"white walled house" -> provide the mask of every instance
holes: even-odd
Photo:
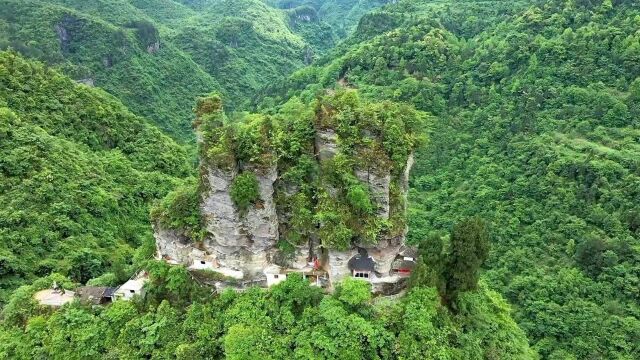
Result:
[[[264,273],[266,277],[267,287],[270,287],[280,283],[286,280],[287,274],[282,271],[282,268],[276,265],[272,265],[264,269]]]
[[[114,293],[114,300],[121,299],[126,300],[130,300],[137,295],[143,297],[145,294],[144,289],[144,284],[149,280],[145,278],[139,278],[137,279],[132,279],[128,281],[118,288]]]

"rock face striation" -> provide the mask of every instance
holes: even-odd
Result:
[[[203,99],[199,104],[198,112],[200,124],[198,137],[201,149],[201,185],[199,210],[202,219],[203,237],[197,241],[190,239],[179,229],[164,229],[157,221],[154,226],[158,256],[175,263],[219,272],[251,285],[265,280],[267,284],[275,284],[290,272],[299,272],[316,283],[329,286],[351,275],[371,281],[374,291],[399,287],[388,284],[399,284],[410,270],[394,268],[400,257],[404,265],[416,259],[404,256],[406,230],[405,219],[408,176],[413,161],[410,150],[400,164],[391,165],[389,154],[381,146],[384,133],[372,134],[367,130],[361,130],[370,141],[346,147],[355,140],[340,132],[338,124],[325,122],[336,110],[318,107],[315,115],[325,121],[314,120],[312,129],[306,129],[303,138],[304,150],[286,160],[275,160],[274,154],[283,152],[275,140],[287,126],[264,117],[229,131],[231,125],[219,119],[225,115],[215,106],[220,100]],[[242,209],[234,199],[234,183],[240,174],[247,173],[255,179],[257,196],[248,208]],[[301,178],[291,176],[299,173],[302,163],[308,173]],[[250,134],[254,147],[243,138],[243,130]],[[286,134],[296,141],[296,134]],[[322,110],[330,114],[319,114]]]
[[[231,197],[230,190],[233,180],[238,173],[236,169],[226,171],[216,168],[209,168],[206,174],[206,180],[210,190],[203,194],[202,212],[209,236],[205,238],[204,246],[215,258],[221,267],[243,271],[247,277],[261,276],[263,270],[268,264],[278,239],[278,219],[273,198],[274,194],[274,183],[278,175],[274,165],[264,173],[255,175],[258,181],[261,204],[248,209],[246,214],[241,214]]]

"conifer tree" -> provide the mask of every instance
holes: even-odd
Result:
[[[479,276],[479,270],[488,256],[489,248],[489,234],[486,222],[479,218],[470,218],[459,223],[452,229],[450,240],[450,251],[446,265],[443,270],[444,291],[441,294],[445,303],[453,310],[455,310],[455,301],[460,293],[463,292],[476,289],[478,284]]]

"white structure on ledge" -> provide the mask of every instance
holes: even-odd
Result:
[[[130,300],[137,295],[143,297],[145,296],[144,286],[148,279],[147,273],[143,271],[139,273],[133,278],[129,280],[121,286],[114,292],[113,299],[114,301],[119,299],[126,300]]]
[[[208,257],[204,258],[194,259],[192,263],[188,268],[190,270],[198,270],[211,271],[219,273],[223,275],[237,280],[241,280],[244,278],[244,274],[242,271],[224,267],[220,267],[219,263],[213,258]]]
[[[284,269],[277,265],[273,264],[264,269],[264,273],[266,277],[267,288],[278,284],[286,280],[289,274],[296,273],[301,274],[303,278],[309,281],[310,285],[323,287],[323,280],[327,280],[327,275],[325,271],[309,266],[302,269]]]

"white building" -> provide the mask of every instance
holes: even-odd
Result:
[[[267,287],[270,287],[278,284],[286,280],[289,274],[296,273],[301,274],[303,278],[309,282],[313,286],[323,286],[322,280],[327,278],[326,272],[322,270],[317,270],[312,267],[308,267],[301,269],[284,269],[276,265],[271,265],[263,270],[266,277]]]
[[[285,280],[287,276],[282,269],[282,268],[276,265],[271,265],[263,270],[266,277],[267,287],[273,286]]]
[[[130,300],[137,295],[143,297],[145,296],[144,288],[144,284],[149,280],[143,276],[139,278],[130,280],[125,283],[116,290],[114,294],[114,300],[121,299],[126,300]]]

